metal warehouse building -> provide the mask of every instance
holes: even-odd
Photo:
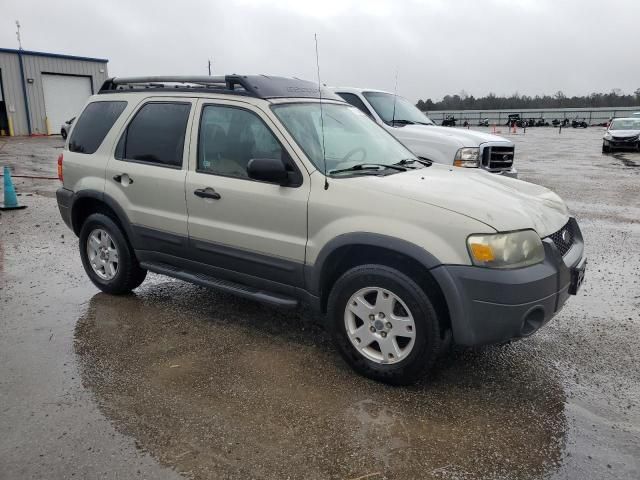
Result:
[[[0,48],[0,135],[58,134],[63,122],[77,115],[89,96],[96,92],[107,77],[107,60],[58,54]]]

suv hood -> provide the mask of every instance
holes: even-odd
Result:
[[[607,133],[620,138],[631,138],[639,135],[640,134],[640,130],[608,130]]]
[[[486,224],[498,231],[508,231],[533,228],[541,237],[545,237],[559,230],[569,219],[568,209],[560,197],[545,187],[522,181],[489,173],[478,169],[468,169],[442,166],[434,164],[430,167],[384,176],[365,176],[352,178],[357,185],[371,192],[380,192],[436,206],[473,218]]]
[[[511,141],[499,136],[473,130],[463,129],[459,129],[451,127],[445,127],[433,125],[408,125],[400,127],[391,127],[394,135],[401,139],[411,139],[416,140],[432,138],[434,136],[440,137],[445,136],[459,143],[461,147],[476,147],[483,143],[492,142],[501,142],[509,145],[513,145]]]

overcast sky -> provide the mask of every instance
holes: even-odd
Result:
[[[414,101],[428,98],[437,99],[463,90],[478,97],[490,93],[551,94],[561,89],[568,96],[619,88],[629,93],[640,87],[639,23],[640,0],[423,0],[360,0],[325,0],[321,2],[298,0],[156,0],[64,1],[1,0],[0,47],[17,48],[14,20],[21,20],[23,49],[107,58],[110,76],[165,74],[207,74],[207,58],[212,58],[214,73],[268,73],[316,80],[314,33],[318,34],[322,82],[331,85],[356,86],[393,90],[398,71],[398,92]]]

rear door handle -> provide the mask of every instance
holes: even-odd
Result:
[[[214,190],[213,188],[207,187],[208,188],[198,189],[196,189],[193,194],[201,198],[220,199],[221,195]]]
[[[119,183],[123,183],[123,179],[126,184],[131,184],[133,183],[133,179],[129,177],[126,173],[122,173],[124,174],[118,174],[113,176],[113,180]]]

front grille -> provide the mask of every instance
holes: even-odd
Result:
[[[563,257],[570,250],[574,243],[575,239],[575,233],[573,224],[570,220],[568,223],[559,230],[548,237],[552,240],[554,244]]]
[[[482,162],[483,166],[492,171],[510,170],[512,166],[514,158],[514,146],[488,146],[483,149]]]

